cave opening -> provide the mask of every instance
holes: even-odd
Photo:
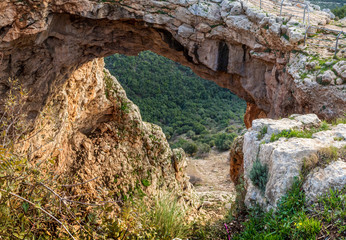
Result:
[[[122,20],[94,19],[68,14],[61,14],[55,13],[50,16],[50,27],[44,32],[38,34],[23,42],[19,42],[15,49],[11,47],[6,50],[2,60],[0,76],[1,82],[6,82],[9,77],[14,77],[19,79],[25,88],[29,89],[32,94],[28,97],[27,111],[33,113],[39,113],[42,108],[54,95],[64,82],[68,79],[72,72],[93,59],[109,56],[116,53],[134,56],[143,51],[149,50],[157,54],[168,58],[185,66],[190,67],[192,71],[202,78],[210,80],[222,87],[228,89],[247,102],[254,103],[253,94],[242,87],[242,73],[230,73],[229,68],[243,62],[243,50],[239,61],[232,56],[233,62],[229,62],[227,57],[233,55],[238,49],[242,49],[242,45],[235,45],[230,48],[229,44],[218,40],[194,45],[192,52],[179,41],[179,36],[175,36],[170,32],[157,25],[147,23],[140,19]]]
[[[189,68],[150,51],[144,51],[135,56],[129,56],[117,54],[105,58],[106,67],[118,80],[127,93],[127,97],[135,103],[139,108],[144,121],[153,123],[159,125],[163,130],[172,148],[177,148],[181,147],[190,155],[203,156],[207,154],[213,149],[220,151],[225,151],[229,149],[232,141],[236,136],[241,134],[245,127],[243,120],[246,108],[246,102],[230,92],[228,89],[223,88],[212,82],[199,77]]]

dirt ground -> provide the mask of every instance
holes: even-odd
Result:
[[[222,153],[215,151],[211,151],[211,153],[206,157],[202,159],[188,158],[187,174],[190,176],[190,181],[195,187],[195,191],[196,193],[202,201],[204,208],[213,208],[216,210],[224,210],[226,204],[226,208],[229,208],[231,200],[234,199],[234,184],[231,182],[229,174],[229,152],[227,151]]]

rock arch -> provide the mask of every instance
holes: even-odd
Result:
[[[334,87],[325,87],[317,84],[305,85],[295,79],[288,71],[288,63],[292,57],[291,50],[295,49],[299,39],[292,31],[285,29],[291,38],[288,42],[281,34],[284,18],[273,16],[266,17],[263,13],[255,11],[243,2],[208,0],[130,1],[64,0],[47,0],[41,1],[27,0],[20,2],[7,0],[0,3],[0,40],[1,63],[0,68],[0,89],[2,97],[8,89],[6,81],[10,77],[16,77],[32,92],[26,107],[30,117],[34,118],[43,106],[78,67],[93,59],[116,53],[132,55],[144,50],[149,50],[191,67],[199,75],[229,89],[236,94],[247,101],[249,106],[246,119],[254,119],[261,116],[278,117],[286,116],[292,113],[301,113],[314,112],[324,118],[333,118],[343,113],[345,104],[345,93]]]

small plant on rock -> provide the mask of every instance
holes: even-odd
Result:
[[[261,130],[257,136],[257,140],[259,140],[263,139],[264,135],[267,133],[268,127],[269,126],[264,126]]]
[[[264,193],[266,188],[266,186],[268,179],[268,166],[265,164],[263,164],[257,159],[253,164],[251,171],[249,176],[254,185],[261,190],[262,193]]]

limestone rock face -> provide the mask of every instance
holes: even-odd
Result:
[[[185,155],[178,151],[172,152],[160,127],[142,121],[138,107],[131,102],[118,82],[104,67],[103,59],[97,59],[83,65],[72,74],[47,104],[43,111],[45,115],[32,134],[32,138],[23,147],[24,152],[32,152],[32,159],[38,161],[53,158],[55,162],[56,174],[62,177],[62,181],[83,182],[92,179],[94,180],[73,190],[77,194],[84,194],[91,199],[109,198],[121,200],[130,195],[145,193],[149,195],[155,194],[160,190],[170,190],[181,196],[187,196],[191,190],[188,178],[185,174],[186,161]]]
[[[313,112],[324,118],[334,118],[344,113],[346,94],[339,85],[322,86],[313,81],[298,81],[300,70],[305,68],[306,56],[290,50],[299,50],[296,43],[302,39],[302,30],[299,24],[288,21],[287,26],[282,23],[289,20],[271,14],[268,16],[249,3],[242,1],[214,1],[208,0],[196,1],[174,0],[165,1],[143,0],[108,1],[90,0],[43,0],[38,2],[33,0],[19,1],[3,0],[0,4],[0,99],[9,90],[8,77],[18,78],[31,93],[25,108],[30,118],[34,119],[57,92],[76,69],[93,59],[116,53],[134,55],[143,50],[150,50],[191,67],[198,75],[214,81],[223,87],[227,88],[256,107],[257,111],[268,117],[276,118],[288,116],[289,114]],[[335,81],[342,86],[343,71]],[[280,35],[287,33],[289,40]],[[250,116],[251,121],[257,117]]]
[[[339,189],[346,185],[346,162],[341,160],[330,163],[331,164],[324,168],[318,168],[308,176],[303,188],[306,193],[307,202],[311,202],[315,200],[320,196],[324,194],[328,193],[330,188],[335,188]]]
[[[299,177],[304,161],[321,149],[333,146],[340,149],[346,146],[346,124],[341,124],[334,126],[330,126],[330,130],[322,131],[314,133],[311,138],[281,138],[271,143],[271,136],[286,130],[294,129],[304,131],[320,125],[320,121],[314,113],[308,115],[292,115],[290,119],[286,118],[280,120],[262,119],[254,120],[252,127],[244,136],[243,150],[244,156],[244,176],[247,186],[247,192],[245,200],[246,205],[250,206],[256,203],[267,209],[275,208],[281,198],[291,186],[295,177]],[[318,195],[324,193],[330,188],[342,188],[345,184],[346,173],[345,164],[346,159],[340,159],[336,162],[333,162],[328,166],[322,169],[316,168],[310,172],[304,185],[304,189],[309,200],[314,201]],[[259,161],[263,165],[267,166],[268,172],[267,181],[264,192],[260,190],[251,179],[250,174],[255,161]]]

